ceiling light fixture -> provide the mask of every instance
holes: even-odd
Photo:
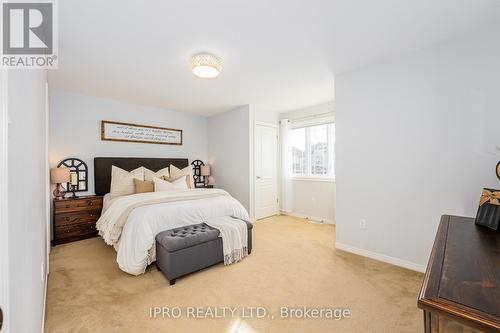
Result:
[[[215,56],[211,54],[205,53],[201,53],[191,56],[191,68],[194,75],[201,78],[213,78],[217,77],[220,73],[222,69],[221,63],[219,59]]]

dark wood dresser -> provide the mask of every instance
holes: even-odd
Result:
[[[57,200],[53,199],[53,239],[52,244],[55,245],[83,239],[97,236],[98,234],[95,225],[100,216],[102,208],[102,196],[86,196],[88,197],[68,198]]]
[[[500,332],[500,233],[474,224],[474,219],[470,218],[444,215],[441,220],[418,300],[418,306],[424,310],[424,325],[426,333],[473,333]]]

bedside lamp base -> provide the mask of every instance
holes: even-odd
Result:
[[[57,183],[56,187],[53,192],[53,194],[56,200],[60,200],[63,199],[66,193],[63,189],[61,185],[61,183]]]

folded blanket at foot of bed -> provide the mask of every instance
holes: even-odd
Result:
[[[252,247],[252,231],[253,225],[249,222],[229,217],[222,217],[220,221],[210,220],[204,223],[187,226],[164,231],[160,233],[156,236],[156,264],[169,281],[171,285],[175,283],[176,278],[222,262],[228,263],[237,261],[242,259],[246,253],[250,254]],[[236,237],[227,235],[238,231],[223,226],[232,221],[236,225],[244,223],[247,231],[246,251],[243,242]],[[226,239],[226,250],[224,250],[223,237]],[[240,242],[241,248],[237,247]],[[217,225],[220,229],[213,227]]]
[[[220,231],[219,236],[222,240],[224,259],[224,264],[227,265],[235,263],[241,260],[248,255],[247,238],[247,226],[245,222],[236,218],[228,216],[218,217],[208,219],[204,221],[207,225]]]

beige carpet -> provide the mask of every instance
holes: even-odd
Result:
[[[47,301],[46,332],[356,332],[385,333],[422,332],[422,313],[416,308],[417,295],[422,279],[421,274],[371,260],[334,249],[335,229],[330,225],[313,224],[301,219],[281,216],[258,221],[254,228],[254,247],[251,255],[240,263],[226,267],[221,264],[179,279],[172,287],[155,267],[149,267],[145,274],[136,278],[117,269],[114,250],[98,238],[57,246],[51,251]],[[350,309],[351,318],[342,320],[301,318],[287,319],[280,317],[280,307],[309,308]],[[150,307],[177,307],[174,314],[180,307],[181,317],[177,319],[165,317],[150,318]],[[222,314],[222,307],[236,307],[233,318],[228,310],[225,318],[187,319],[187,310],[193,316],[194,306],[204,311],[197,316]],[[261,307],[267,312],[265,318],[252,317],[250,307]]]

